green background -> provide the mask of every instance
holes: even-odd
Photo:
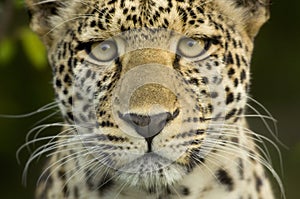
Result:
[[[280,146],[283,158],[283,167],[281,172],[279,157],[274,148],[270,147],[274,166],[282,178],[286,191],[287,199],[299,199],[300,163],[300,119],[299,115],[300,107],[300,11],[300,1],[296,0],[283,1],[275,0],[272,6],[272,16],[270,21],[264,26],[256,40],[256,43],[252,66],[252,84],[251,95],[268,109],[278,121],[279,138],[289,149]],[[51,84],[51,69],[46,65],[45,53],[36,37],[27,29],[27,15],[23,8],[21,0],[0,0],[0,114],[20,114],[35,111],[40,107],[53,101],[54,96]],[[28,131],[33,128],[35,123],[56,110],[52,110],[35,116],[16,119],[0,118],[0,188],[1,198],[22,199],[33,198],[33,191],[37,177],[40,172],[39,168],[43,160],[33,164],[30,168],[28,182],[26,187],[22,185],[22,173],[28,154],[25,149],[21,154],[21,165],[17,163],[15,156],[17,150],[25,141],[25,137]],[[272,137],[259,120],[251,120],[252,128],[258,132],[265,132],[265,136]],[[60,121],[60,115],[56,115],[44,122]],[[59,129],[50,129],[41,135],[48,135]]]

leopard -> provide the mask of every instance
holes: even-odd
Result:
[[[276,174],[264,156],[264,152],[258,144],[263,138],[249,128],[246,112],[250,98],[251,73],[250,68],[255,38],[263,24],[269,20],[271,0],[25,0],[30,19],[30,27],[41,39],[47,50],[49,64],[52,70],[55,95],[55,103],[60,111],[63,122],[56,124],[61,127],[61,131],[55,135],[48,138],[49,142],[33,153],[32,158],[47,154],[47,161],[40,178],[35,194],[37,199],[217,199],[273,199],[277,194],[270,181],[268,169],[276,178]]]

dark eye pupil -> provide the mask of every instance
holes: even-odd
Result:
[[[187,45],[190,47],[193,47],[195,45],[195,41],[187,41]]]
[[[101,47],[102,52],[103,51],[107,51],[110,47],[110,45],[108,44],[103,44]]]

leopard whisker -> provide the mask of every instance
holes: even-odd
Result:
[[[275,170],[272,167],[267,160],[266,160],[260,155],[256,154],[256,157],[255,155],[250,153],[246,153],[248,157],[252,158],[253,159],[261,164],[270,171],[276,181],[284,198],[285,198],[285,190],[283,186],[283,184],[279,176]],[[229,154],[230,155],[236,155],[237,151],[240,151],[241,149],[242,148],[229,144],[225,145],[227,146],[218,145],[214,145],[215,147],[214,149],[218,150],[218,149],[225,153]],[[248,161],[251,161],[247,159],[245,159]],[[220,140],[215,140],[218,141]],[[214,142],[216,141],[211,141]]]
[[[46,33],[44,35],[45,37],[52,33],[53,31],[67,23],[78,19],[82,19],[88,17],[86,16],[78,16],[80,17],[76,17],[65,20],[62,22],[56,25],[50,30]]]
[[[255,140],[263,144],[264,147],[266,152],[267,152],[269,157],[270,157],[269,150],[268,149],[264,142],[264,140],[266,141],[274,147],[277,152],[279,159],[281,167],[282,169],[283,167],[283,161],[281,152],[279,148],[275,142],[265,136],[259,134],[247,128],[241,127],[238,128],[242,128],[243,132],[247,134],[252,135],[259,139],[260,140],[253,139]],[[239,127],[235,125],[230,125],[226,124],[228,125],[224,125],[222,126],[233,127]],[[250,137],[246,137],[251,139],[253,138]],[[217,124],[212,124],[215,125]],[[272,158],[268,158],[270,159]]]
[[[49,136],[35,139],[27,142],[20,147],[19,148],[16,153],[16,157],[18,161],[19,165],[20,163],[20,153],[23,149],[28,147],[28,145],[33,144],[40,141],[46,141],[46,140],[58,138],[63,137],[63,138],[67,137],[66,135],[62,136],[63,135],[56,135],[52,136]]]
[[[267,114],[269,116],[272,118],[274,118],[272,114],[271,114],[269,110],[268,112],[268,109],[256,100],[250,96],[249,95],[245,96],[248,97],[246,98],[252,101],[252,102],[256,104],[264,110]],[[275,129],[276,136],[278,134],[277,125],[274,126],[276,130]]]
[[[276,141],[277,142],[282,146],[287,149],[289,148],[279,139],[277,135],[278,135],[278,131],[277,126],[275,121],[273,121],[273,125],[275,130],[275,134],[268,123],[263,116],[261,117],[260,118],[264,125],[270,133],[272,136]],[[254,107],[249,104],[246,105],[254,111],[254,112],[260,116],[262,115],[254,108]],[[269,117],[272,118],[272,116]]]
[[[83,153],[85,151],[81,151],[79,150],[78,152],[68,155],[54,162],[45,169],[44,170],[42,174],[40,176],[37,185],[40,183],[41,183],[41,179],[45,177],[42,177],[49,171],[53,168],[53,169],[47,176],[45,181],[46,183],[44,184],[47,184],[47,182],[52,175],[58,171],[56,170],[58,170],[68,163],[76,159],[77,158],[77,154]],[[88,153],[89,152],[85,153],[88,154]],[[75,167],[74,169],[76,169]],[[65,177],[65,174],[64,175]]]
[[[26,186],[27,177],[27,173],[29,169],[29,167],[33,161],[34,160],[38,158],[43,154],[56,149],[60,147],[61,145],[52,147],[48,147],[52,145],[50,144],[55,144],[59,143],[59,141],[55,141],[57,142],[48,143],[49,146],[46,146],[44,145],[35,150],[30,156],[27,161],[24,168],[23,175],[23,182]],[[40,138],[38,139],[39,141],[44,140],[50,139],[57,138],[56,136],[51,136],[44,138]],[[62,136],[63,138],[64,137],[65,139],[65,136]],[[32,140],[35,141],[37,140]],[[60,137],[60,136],[57,137]],[[69,144],[70,146],[70,143]]]
[[[5,118],[13,118],[11,119],[23,118],[30,117],[37,114],[50,110],[54,108],[57,108],[58,106],[59,105],[55,102],[50,102],[52,103],[49,103],[43,106],[35,111],[23,114],[13,115],[4,114],[0,114],[0,117]]]
[[[274,142],[263,136],[256,134],[248,129],[242,129],[245,134],[246,135],[242,135],[248,139],[252,140],[256,142],[258,142],[262,144],[265,150],[263,150],[260,146],[259,148],[261,152],[265,154],[268,159],[271,160],[270,155],[270,154],[263,139],[261,138],[263,138],[272,144],[274,144],[275,147],[277,147],[277,146]],[[240,137],[239,133],[239,129],[223,128],[223,126],[221,130],[222,132],[222,133],[215,133],[214,131],[214,135],[225,136],[231,136],[232,138],[236,137],[238,140]],[[231,131],[232,132],[227,132],[229,131]],[[227,131],[225,132],[222,131]],[[250,135],[247,135],[248,134]]]
[[[87,175],[85,175],[85,179],[86,183],[89,180],[95,181],[96,178],[100,176],[100,170],[101,172],[101,177],[104,172],[107,176],[110,167],[106,165],[105,165],[101,162],[105,161],[111,157],[111,155],[107,155],[107,156],[101,159],[102,160],[96,159],[92,159],[91,163],[89,164],[84,164],[80,170],[77,171],[83,170],[81,171],[84,171],[87,167],[89,170],[89,174]],[[95,190],[99,188],[105,184],[104,182],[103,184],[102,184],[98,186],[93,187]],[[98,149],[94,151],[95,152],[97,152]],[[84,176],[82,176],[81,179],[82,181],[82,179]],[[109,180],[105,181],[108,182]],[[117,176],[117,174],[114,175]]]
[[[57,1],[59,0],[42,0],[42,1],[34,3],[33,5],[40,5],[50,3],[56,2],[60,3],[64,3],[62,2]]]
[[[129,183],[129,181],[125,181],[122,186],[122,184],[121,184],[119,189],[120,189],[116,194],[114,198],[115,199],[117,199],[119,195],[120,195],[122,191]]]
[[[46,128],[53,127],[72,127],[75,125],[68,125],[64,123],[52,123],[48,124],[43,124],[35,127],[28,132],[25,139],[27,143],[30,139],[30,137],[32,134],[33,133],[38,130],[39,130],[37,134],[38,135],[35,135],[33,139],[35,139],[39,136],[40,132],[45,130]]]
[[[61,110],[58,110],[52,113],[47,116],[46,116],[35,123],[32,125],[35,126],[49,119],[50,118],[51,118],[61,112],[59,111]]]

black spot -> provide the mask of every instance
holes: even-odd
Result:
[[[190,159],[188,167],[188,172],[191,172],[195,166],[199,165],[205,162],[205,159],[202,157],[201,152],[199,148],[195,148],[191,150],[190,155]]]
[[[102,30],[106,30],[106,29],[101,22],[98,22],[98,27]]]
[[[160,6],[159,7],[159,11],[162,12],[164,11],[164,8]]]
[[[234,81],[234,86],[237,87],[239,83],[239,82],[238,78],[235,78]]]
[[[79,191],[77,186],[75,186],[74,189],[74,195],[75,199],[79,199]]]
[[[234,94],[233,93],[229,93],[228,95],[227,93],[226,102],[227,105],[233,102],[234,100]]]
[[[68,102],[71,106],[73,103],[73,98],[71,97],[68,98]]]
[[[199,86],[199,82],[198,79],[194,78],[191,78],[189,81],[190,84],[195,84],[193,85]]]
[[[212,37],[211,35],[210,41],[213,45],[217,45],[221,43],[220,38],[221,40],[221,36],[217,35],[213,35]],[[208,49],[207,47],[206,49]]]
[[[242,180],[244,179],[244,164],[242,159],[240,158],[239,157],[238,164],[238,170],[241,181]]]
[[[215,61],[214,64],[215,66],[219,66],[219,62]]]
[[[237,48],[237,43],[235,39],[232,40],[232,41],[234,48]]]
[[[240,101],[242,96],[241,95],[240,91],[237,95],[236,100],[236,101]]]
[[[211,92],[210,95],[212,99],[213,97],[213,99],[218,97],[218,93],[216,92]]]
[[[65,171],[61,170],[58,171],[58,176],[61,180],[65,181],[66,177],[66,175]]]
[[[177,9],[179,13],[179,14],[182,18],[182,21],[185,22],[186,22],[188,18],[187,15],[186,11],[181,7],[178,6]]]
[[[209,81],[207,77],[202,77],[201,82],[202,83],[205,85],[209,83]]]
[[[190,190],[186,187],[182,187],[180,191],[182,195],[186,196],[190,195]]]
[[[233,143],[239,143],[239,138],[235,137],[232,137],[231,140]]]
[[[76,51],[79,51],[87,49],[87,48],[91,46],[87,43],[77,43],[79,44],[75,47]]]
[[[225,49],[227,52],[228,48],[228,42],[225,42]],[[226,60],[224,56],[224,61],[226,61]]]
[[[219,182],[224,185],[226,186],[228,191],[232,191],[234,186],[233,180],[231,176],[229,176],[229,174],[224,169],[220,169],[216,172],[216,176]]]
[[[235,74],[235,69],[234,68],[230,68],[228,72],[228,76],[230,77]]]
[[[197,19],[197,22],[203,24],[204,22],[204,20],[202,19]]]
[[[256,160],[255,157],[256,159],[254,151],[250,150],[247,152],[249,153],[248,156],[252,162],[256,162]]]
[[[89,78],[91,75],[92,72],[89,68],[86,73],[86,78]]]
[[[89,189],[89,190],[93,190],[94,188],[94,184],[92,180],[91,170],[90,172],[90,170],[86,170],[85,173],[86,179],[86,183]]]
[[[64,65],[60,65],[59,70],[60,75],[64,70],[65,66]]]
[[[213,104],[208,104],[208,109],[210,113],[212,113],[214,109],[215,108],[211,105]]]
[[[229,31],[228,30],[224,31],[226,32],[226,36],[228,41],[232,40],[231,39],[231,36]]]
[[[115,3],[116,2],[118,1],[116,0],[111,0],[107,3],[109,4],[107,5]]]
[[[197,17],[196,13],[192,10],[189,10],[189,12],[190,16],[194,19],[198,18]]]
[[[229,52],[225,59],[227,64],[234,64],[234,62],[231,52]]]
[[[180,66],[179,62],[180,60],[180,56],[177,54],[176,53],[175,58],[172,65],[173,65],[174,69],[180,70]]]
[[[63,191],[64,198],[68,198],[70,191],[69,192],[69,188],[66,184],[65,186],[64,184]]]
[[[72,82],[70,77],[67,73],[64,77],[64,82],[68,84],[72,84],[70,83]]]
[[[169,23],[167,19],[164,19],[165,28],[166,27],[170,26],[169,25]]]
[[[112,14],[115,13],[115,8],[111,8],[108,12]]]
[[[194,25],[195,24],[195,20],[191,20],[188,22],[190,25]]]
[[[128,8],[124,8],[123,13],[125,16],[128,12]]]
[[[230,119],[233,115],[234,117],[234,115],[237,111],[238,110],[234,108],[234,109],[231,110],[225,117],[226,120]]]
[[[238,54],[236,54],[236,64],[239,68],[241,65],[240,58]]]
[[[101,196],[102,194],[103,196],[104,192],[105,192],[114,185],[114,181],[113,183],[111,176],[107,175],[104,176],[106,177],[104,177],[99,181],[98,186],[98,190]]]
[[[200,7],[198,7],[196,8],[199,13],[204,14],[204,10]]]
[[[122,142],[126,141],[128,139],[121,137],[110,135],[106,135],[106,136],[109,141]]]
[[[197,131],[196,129],[196,135],[201,135],[206,131],[202,129],[198,129]]]
[[[68,112],[67,115],[70,120],[74,121],[74,117],[72,113],[70,112]]]
[[[263,182],[261,178],[255,174],[255,178],[256,188],[257,192],[260,192],[261,191],[261,187],[263,184]]]
[[[72,63],[73,65],[73,60],[71,56],[70,58],[69,58],[67,63],[70,68],[73,67]]]
[[[137,22],[137,15],[133,15],[132,18],[133,23],[136,24]]]
[[[96,22],[97,21],[93,20],[90,25],[91,27],[95,27],[96,26]]]
[[[242,61],[246,67],[247,65],[248,67],[248,62],[246,60],[244,56],[241,56]]]
[[[44,186],[45,186],[44,189],[45,194],[47,193],[47,189],[48,190],[52,187],[53,183],[53,177],[51,175],[50,170],[47,170],[41,177],[40,182],[45,183]]]
[[[243,82],[246,78],[246,74],[245,70],[242,70],[242,71],[240,75],[241,82],[243,83]]]
[[[56,87],[61,88],[62,84],[61,80],[57,79],[55,83]]]

